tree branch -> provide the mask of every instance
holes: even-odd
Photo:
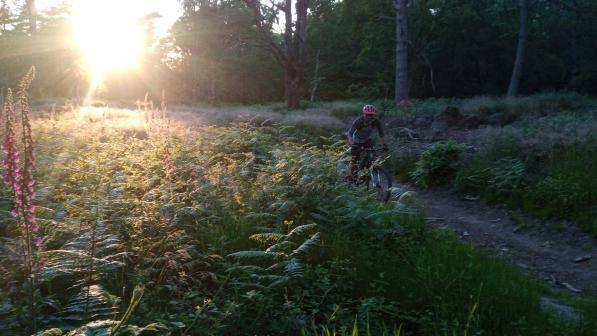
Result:
[[[266,47],[271,50],[277,62],[284,66],[286,62],[286,55],[282,47],[277,44],[272,37],[271,32],[265,28],[263,24],[264,18],[260,11],[259,6],[260,4],[258,0],[242,0],[249,8],[253,10],[254,18],[257,29],[259,34],[261,38],[265,43]]]

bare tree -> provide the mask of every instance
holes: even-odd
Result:
[[[507,94],[509,96],[515,96],[517,95],[524,62],[526,44],[527,36],[527,25],[528,11],[527,0],[518,0],[519,14],[519,28],[518,41],[517,52],[515,61],[509,86]]]
[[[396,57],[395,80],[395,103],[399,104],[404,101],[408,100],[409,95],[408,78],[408,0],[393,0],[396,17]]]
[[[260,37],[270,51],[283,68],[285,72],[285,98],[289,108],[296,108],[299,106],[301,89],[303,83],[307,52],[306,39],[307,10],[309,6],[309,0],[284,0],[277,2],[272,0],[269,7],[264,6],[259,0],[243,0],[253,11],[257,29]],[[284,13],[285,23],[285,29],[282,37],[282,44],[277,41],[271,29],[273,22],[276,21],[280,13]],[[293,16],[293,2],[295,2],[295,12]]]
[[[29,32],[31,36],[35,36],[37,32],[37,12],[35,2],[35,0],[26,0],[27,10],[28,8],[29,22]]]

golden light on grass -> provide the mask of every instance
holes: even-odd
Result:
[[[107,71],[120,70],[135,67],[140,60],[144,46],[143,32],[139,23],[139,19],[142,14],[138,11],[134,1],[120,0],[76,0],[73,4],[73,10],[72,15],[75,33],[75,41],[80,49],[93,76],[93,81],[97,84]]]

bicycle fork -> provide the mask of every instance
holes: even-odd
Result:
[[[369,170],[372,183],[372,186],[375,188],[379,186],[380,186],[380,177],[379,170],[374,169],[370,168]]]

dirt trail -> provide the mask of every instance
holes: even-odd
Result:
[[[597,239],[593,238],[577,229],[572,223],[540,223],[536,222],[520,227],[519,222],[504,208],[485,205],[480,201],[471,201],[445,190],[418,190],[411,186],[410,190],[415,189],[424,208],[429,223],[435,226],[452,228],[463,240],[469,240],[483,249],[503,257],[514,264],[559,288],[574,292],[597,294]],[[575,263],[575,259],[586,256],[592,256],[589,260]],[[525,218],[525,223],[532,220]]]

